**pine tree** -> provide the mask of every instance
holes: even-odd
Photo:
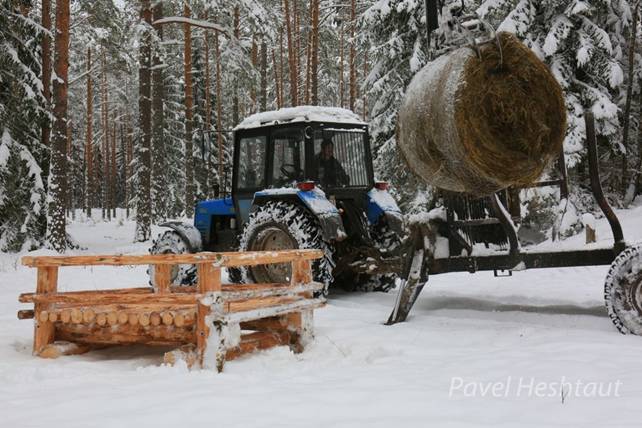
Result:
[[[42,245],[46,226],[46,210],[44,182],[48,168],[46,148],[41,144],[41,125],[48,116],[41,80],[41,60],[37,47],[41,44],[44,33],[41,26],[32,18],[23,15],[19,9],[14,8],[14,2],[0,2],[0,86],[0,251],[16,251],[33,249]]]
[[[515,33],[539,56],[548,64],[565,92],[568,114],[568,127],[565,148],[569,168],[583,161],[585,136],[583,110],[590,107],[597,121],[596,131],[610,142],[612,151],[620,151],[621,127],[617,102],[622,89],[623,71],[620,63],[625,42],[622,29],[628,26],[631,13],[628,1],[618,0],[609,2],[597,1],[521,0],[503,1],[485,0],[477,10],[478,14],[495,25],[499,31],[507,31]]]
[[[67,96],[68,74],[69,18],[69,0],[57,0],[56,5],[56,16],[55,53],[54,70],[57,77],[53,83],[54,119],[51,146],[51,169],[49,177],[48,192],[47,241],[52,248],[59,252],[65,252],[67,245],[65,210],[65,205],[67,186],[67,159],[66,155],[67,131]]]
[[[154,25],[153,49],[152,94],[153,125],[152,130],[152,149],[151,156],[152,160],[151,185],[152,217],[154,222],[168,218],[167,197],[167,177],[164,163],[166,159],[165,122],[165,88],[164,81],[165,77],[164,48],[162,44],[164,38],[163,25]],[[164,17],[163,2],[158,0],[153,7],[153,20],[156,21]]]
[[[151,27],[152,14],[150,0],[142,0],[141,5],[141,29],[139,77],[139,125],[142,131],[140,141],[137,147],[137,189],[136,193],[137,205],[135,241],[142,242],[150,239],[151,231],[151,212],[150,189],[151,158],[150,154],[151,142]]]
[[[370,99],[377,100],[370,108],[370,123],[375,159],[375,168],[378,178],[389,181],[392,185],[397,197],[406,210],[419,209],[426,200],[428,187],[419,181],[408,170],[396,147],[395,133],[397,113],[407,86],[415,73],[426,63],[425,47],[425,28],[422,22],[424,15],[423,2],[412,2],[405,0],[392,0],[385,2],[378,2],[364,11],[361,19],[360,44],[370,47],[369,56],[372,62],[371,72],[364,80],[363,85]]]

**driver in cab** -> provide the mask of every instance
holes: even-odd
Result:
[[[349,178],[341,164],[334,156],[334,145],[331,139],[326,136],[321,143],[321,151],[315,155],[314,164],[313,179],[319,183],[323,187],[332,187],[348,185],[349,183]]]

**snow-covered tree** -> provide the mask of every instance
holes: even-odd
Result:
[[[622,64],[626,41],[624,30],[630,25],[631,11],[629,2],[624,0],[567,0],[563,1],[557,0],[484,0],[476,10],[479,15],[494,24],[499,31],[508,31],[516,34],[543,60],[550,66],[551,70],[564,90],[568,112],[568,127],[565,148],[568,166],[573,167],[583,160],[585,134],[583,112],[587,108],[593,110],[597,123],[597,132],[608,139],[614,151],[620,151],[621,131],[618,103],[624,78]]]
[[[452,6],[464,6],[464,14],[476,13],[498,30],[514,33],[547,64],[563,88],[568,110],[568,125],[565,147],[568,165],[572,172],[583,170],[586,157],[583,111],[588,108],[595,114],[602,152],[611,156],[603,171],[607,183],[617,182],[621,168],[612,166],[614,156],[620,156],[624,149],[621,144],[621,107],[624,103],[623,64],[628,41],[627,37],[631,21],[631,2],[624,0],[468,0],[444,1],[444,13]],[[373,99],[371,129],[375,143],[376,166],[381,177],[392,181],[405,202],[411,201],[415,195],[422,195],[423,189],[415,184],[404,168],[394,168],[403,164],[396,148],[395,136],[396,114],[406,88],[412,77],[426,62],[425,15],[424,3],[410,0],[380,0],[373,3],[363,14],[361,33],[373,62],[370,73],[364,84]],[[587,177],[581,174],[577,177],[581,185],[587,185]]]
[[[398,109],[405,93],[405,89],[414,75],[427,63],[425,29],[425,16],[424,3],[410,0],[381,0],[376,2],[364,12],[360,31],[363,46],[369,49],[369,56],[372,62],[371,70],[363,85],[373,103],[370,108],[371,113],[370,129],[372,135],[376,170],[379,178],[390,181],[401,201],[407,208],[426,200],[427,187],[423,183],[419,183],[405,165],[396,146],[395,133]]]
[[[18,8],[16,2],[3,0],[0,4],[0,251],[15,251],[38,247],[44,242],[46,209],[44,181],[46,176],[43,171],[47,168],[47,148],[40,144],[40,125],[46,114],[40,75],[40,43],[43,32],[36,15],[29,15],[27,10]]]

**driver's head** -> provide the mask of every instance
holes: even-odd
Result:
[[[327,139],[324,139],[321,145],[321,155],[323,159],[329,159],[333,157],[333,143],[331,139],[329,138],[325,138]]]

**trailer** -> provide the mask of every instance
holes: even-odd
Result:
[[[519,204],[519,189],[508,189],[483,198],[448,192],[442,193],[443,206],[430,216],[428,223],[409,223],[410,232],[405,244],[401,284],[394,307],[388,319],[387,325],[405,321],[411,309],[428,280],[429,276],[452,272],[466,272],[493,271],[495,276],[510,275],[515,271],[530,269],[606,265],[612,265],[605,280],[604,292],[605,302],[609,316],[620,333],[642,335],[642,245],[626,243],[619,220],[605,197],[600,181],[594,119],[592,112],[587,109],[585,113],[586,135],[590,180],[592,194],[609,223],[613,237],[613,245],[605,248],[591,248],[551,251],[524,248],[520,244],[515,225],[520,221]],[[534,183],[529,187],[559,186],[561,199],[567,198],[569,190],[563,152],[558,163],[559,175],[557,179]],[[488,251],[475,252],[475,247],[486,247]]]

